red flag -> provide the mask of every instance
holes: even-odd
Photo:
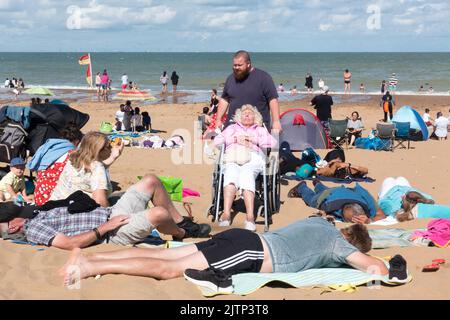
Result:
[[[86,74],[86,80],[88,84],[92,87],[92,81],[91,70],[90,66],[88,66]]]
[[[85,55],[79,58],[79,61],[78,61],[80,65],[86,65],[90,64],[90,58],[88,53],[87,55]]]

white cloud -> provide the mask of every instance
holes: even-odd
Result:
[[[239,30],[244,28],[248,22],[249,11],[244,11],[242,12],[228,12],[220,14],[209,14],[205,16],[201,24],[206,27],[219,28],[225,28],[231,30]]]
[[[334,29],[333,25],[329,24],[320,24],[319,26],[319,30],[325,32],[330,31]]]
[[[176,14],[175,10],[166,6],[158,6],[141,8],[140,10],[136,10],[126,7],[117,7],[99,4],[94,1],[93,0],[87,8],[80,8],[80,29],[104,29],[113,27],[120,28],[124,26],[137,25],[146,25],[163,24],[172,20]]]
[[[355,16],[349,13],[347,14],[334,14],[330,16],[330,18],[333,23],[340,24],[344,24],[349,22],[355,19]]]

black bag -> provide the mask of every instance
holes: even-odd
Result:
[[[26,158],[26,153],[25,140],[28,134],[25,130],[19,123],[9,121],[5,122],[1,125],[0,148],[0,162],[9,163],[13,158],[17,157]]]

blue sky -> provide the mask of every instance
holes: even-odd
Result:
[[[225,51],[232,52],[239,49],[264,52],[393,51],[450,51],[450,1],[446,0],[270,0],[263,1],[251,0],[165,0],[94,0],[77,1],[59,0],[0,0],[0,51],[148,51],[152,52],[207,51]]]

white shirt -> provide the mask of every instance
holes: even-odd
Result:
[[[128,76],[126,75],[124,75],[121,77],[122,85],[127,85],[128,83]]]
[[[162,76],[161,74],[160,81],[162,84],[167,84],[168,78],[167,74],[166,76]]]
[[[4,85],[5,87],[9,87],[9,80],[5,80]]]
[[[426,113],[424,113],[422,117],[425,123],[429,121],[430,119],[430,114]]]
[[[324,86],[325,84],[323,80],[320,80],[318,83],[319,88],[325,87]]]
[[[435,124],[436,128],[435,133],[439,138],[443,138],[447,137],[448,131],[449,119],[443,116],[442,116],[435,120]]]

